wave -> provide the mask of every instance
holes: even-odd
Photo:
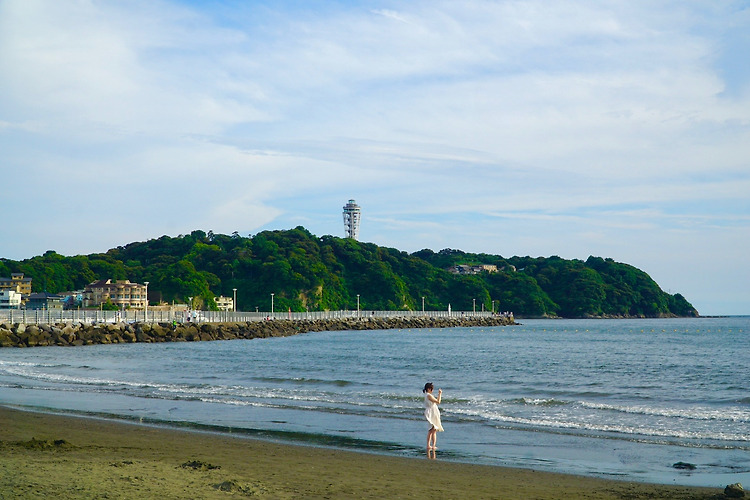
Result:
[[[5,366],[11,366],[9,367],[18,366],[30,367],[45,368],[70,368],[74,365],[60,363],[51,364],[47,363],[34,362],[14,361],[0,360],[0,369]],[[86,365],[84,365],[79,368],[91,368]]]
[[[235,406],[265,408],[300,411],[310,411],[318,413],[323,413],[345,415],[352,415],[368,417],[389,418],[403,420],[421,420],[421,412],[417,411],[413,408],[397,408],[387,407],[369,408],[365,409],[357,406],[334,405],[303,404],[287,402],[283,400],[268,400],[264,401],[229,398],[217,398],[205,397],[198,400],[209,404],[217,404]]]
[[[747,422],[750,423],[750,411],[740,408],[735,407],[713,408],[702,407],[680,408],[660,408],[656,407],[635,405],[636,406],[624,406],[600,403],[580,402],[581,406],[588,408],[631,414],[666,417],[693,420],[718,421],[725,421],[741,423]]]
[[[566,406],[571,404],[571,402],[552,398],[530,398],[522,397],[524,398],[519,398],[507,400],[505,401],[511,404],[516,404],[532,406],[548,407],[561,406]]]
[[[229,404],[255,404],[270,403],[287,407],[291,405],[310,405],[314,408],[333,407],[345,413],[367,411],[373,414],[399,414],[403,412],[419,412],[421,397],[395,393],[359,392],[352,394],[322,390],[325,386],[348,387],[352,382],[341,380],[324,380],[312,378],[290,378],[266,377],[265,380],[293,382],[302,388],[255,386],[196,384],[172,384],[77,376],[37,371],[39,363],[3,363],[5,373],[23,378],[54,384],[61,390],[70,390],[62,385],[77,386],[81,392],[99,392],[126,391],[130,396],[161,399],[190,400]],[[677,437],[715,437],[711,434],[674,430],[678,424],[662,424],[657,428],[645,431],[643,423],[612,422],[607,418],[586,416],[577,415],[576,408],[625,414],[688,420],[739,423],[750,423],[750,410],[736,406],[720,408],[696,407],[669,408],[646,405],[622,405],[546,397],[524,397],[495,401],[478,396],[468,398],[454,398],[443,401],[456,414],[490,421],[511,422],[519,425],[583,429],[634,434],[663,435]],[[542,413],[526,416],[502,409],[515,406],[539,408]],[[747,440],[743,433],[731,432],[719,439]],[[547,415],[545,409],[572,408],[560,415]],[[3,385],[20,386],[14,380]]]
[[[563,432],[578,431],[573,434],[590,437],[619,437],[630,440],[644,440],[655,443],[662,442],[653,438],[682,440],[678,443],[670,442],[670,444],[711,446],[710,442],[728,442],[737,443],[750,442],[750,433],[710,430],[712,431],[693,430],[641,425],[631,425],[624,423],[609,423],[604,421],[582,420],[575,420],[574,416],[569,415],[551,416],[541,415],[525,416],[511,415],[490,411],[481,411],[461,409],[451,410],[450,415],[458,415],[464,417],[465,421],[475,422],[480,419],[483,424],[500,428],[515,430],[528,430],[554,432]],[[730,445],[742,449],[750,449],[750,446]],[[726,444],[714,446],[724,448]],[[607,432],[608,436],[602,435]]]
[[[356,383],[351,381],[338,379],[336,380],[330,380],[299,377],[286,378],[278,377],[257,377],[253,379],[261,382],[282,383],[288,383],[304,385],[304,384],[323,385],[331,385],[339,387],[344,387],[353,385]],[[370,385],[372,384],[356,382],[357,385]]]
[[[85,377],[81,377],[61,374],[47,373],[40,373],[30,370],[21,368],[5,367],[4,373],[26,379],[48,382],[76,384],[89,386],[92,385],[101,385],[99,386],[112,385],[147,386],[147,384],[118,381]],[[30,365],[35,367],[40,365]],[[25,366],[20,364],[17,366]]]
[[[54,387],[32,387],[14,381],[3,385],[31,389],[48,389],[66,392],[119,392],[131,396],[152,399],[195,401],[230,404],[254,404],[259,405],[269,401],[282,406],[312,404],[316,407],[329,406],[340,408],[353,407],[366,408],[370,413],[412,411],[421,398],[411,397],[402,397],[396,394],[364,393],[360,392],[353,396],[331,391],[259,386],[231,386],[204,384],[170,384],[150,382],[135,382],[126,380],[76,376],[50,373],[40,373],[23,368],[7,369],[8,373],[24,379],[53,384]]]
[[[542,408],[571,407],[571,413],[576,409],[599,410],[606,412],[689,420],[740,423],[750,423],[750,409],[737,405],[738,401],[729,401],[719,407],[695,406],[688,406],[668,407],[652,405],[634,405],[597,402],[586,399],[562,399],[554,397],[541,398],[529,397],[523,397],[493,400],[478,395],[469,399],[470,406],[482,409],[500,411],[504,408],[516,406],[537,407]],[[739,401],[740,404],[750,402],[750,397]]]

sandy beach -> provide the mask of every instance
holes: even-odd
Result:
[[[458,499],[477,498],[516,499],[527,498],[550,499],[694,499],[723,498],[722,490],[615,481],[518,469],[442,462],[438,451],[436,460],[397,457],[277,443],[231,436],[162,428],[90,418],[44,414],[0,407],[0,498],[160,498],[164,499],[261,497],[270,498],[401,498]]]

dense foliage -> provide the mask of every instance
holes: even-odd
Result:
[[[487,254],[471,254],[449,249],[438,252],[423,250],[412,254],[363,242],[329,236],[317,237],[299,227],[288,231],[265,231],[248,238],[195,231],[185,236],[160,238],[115,248],[103,254],[66,257],[49,250],[44,255],[18,262],[0,258],[0,277],[19,271],[32,278],[34,291],[59,292],[80,289],[98,279],[128,279],[135,282],[149,281],[150,299],[169,302],[195,297],[199,306],[213,309],[215,295],[232,296],[236,287],[239,310],[269,310],[272,292],[276,310],[323,310],[356,309],[358,293],[361,309],[421,309],[423,298],[426,310],[473,310],[513,311],[517,316],[589,317],[594,316],[694,316],[698,313],[680,294],[668,295],[643,271],[628,265],[592,256],[585,261],[558,258],[504,257]],[[497,266],[498,272],[469,275],[454,275],[446,269],[456,264],[488,264]]]

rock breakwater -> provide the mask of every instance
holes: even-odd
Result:
[[[435,318],[426,316],[403,318],[357,318],[314,320],[277,320],[223,323],[101,323],[95,324],[73,323],[43,324],[0,324],[0,347],[73,346],[120,343],[202,341],[280,337],[309,332],[355,330],[467,327],[481,327],[514,325],[514,319],[502,316],[476,317]]]

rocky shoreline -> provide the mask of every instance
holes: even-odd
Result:
[[[502,316],[476,317],[435,318],[426,316],[403,318],[357,318],[314,320],[277,320],[223,323],[109,323],[87,324],[80,323],[34,324],[0,324],[0,347],[73,346],[120,343],[202,341],[280,337],[309,332],[356,330],[468,327],[484,327],[514,325],[515,319]]]

